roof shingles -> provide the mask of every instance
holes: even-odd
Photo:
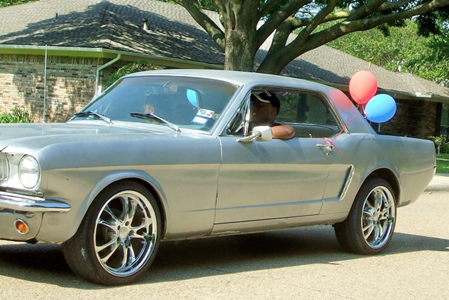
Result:
[[[214,64],[223,64],[224,56],[216,44],[210,39],[205,31],[188,23],[184,23],[166,16],[177,15],[183,20],[190,16],[183,7],[156,1],[139,1],[113,0],[103,1],[81,0],[66,0],[62,2],[57,0],[41,0],[41,1],[19,6],[13,6],[0,10],[0,43],[0,44],[19,45],[26,45],[101,48],[126,51],[143,54],[198,61]],[[149,21],[149,30],[143,30],[143,17]],[[15,22],[10,22],[13,16],[17,16]]]
[[[0,45],[25,45],[98,48],[117,50],[140,54],[165,57],[220,65],[224,64],[224,54],[204,30],[200,27],[183,7],[158,1],[140,0],[41,0],[39,1],[0,9]],[[292,62],[284,69],[284,73],[300,78],[342,85],[347,85],[351,76],[359,70],[368,70],[376,76],[380,89],[395,91],[403,95],[411,95],[415,93],[439,95],[439,98],[449,100],[449,89],[409,74],[394,73],[367,62],[326,46],[321,46],[304,54]],[[265,56],[270,44],[266,41],[255,58],[260,61]],[[218,13],[206,12],[213,20],[218,21]],[[148,19],[148,30],[144,30],[142,19]]]

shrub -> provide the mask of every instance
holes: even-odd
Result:
[[[440,147],[440,153],[443,153],[448,154],[449,152],[449,144],[447,143],[443,144]]]
[[[25,110],[20,109],[22,108],[16,107],[11,111],[13,112],[9,113],[4,113],[0,114],[0,123],[32,123],[31,119],[30,114]]]
[[[163,68],[159,66],[155,66],[143,60],[138,60],[140,61],[133,62],[126,65],[122,67],[111,75],[106,82],[104,86],[104,90],[105,89],[111,85],[117,80],[121,77],[129,74],[142,71],[153,70],[163,69]]]
[[[37,0],[3,0],[5,1],[0,1],[0,7],[4,7],[14,5],[22,4],[28,2],[39,1]]]

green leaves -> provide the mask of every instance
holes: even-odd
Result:
[[[142,71],[155,70],[162,69],[161,67],[157,66],[155,66],[143,60],[133,62],[126,65],[122,67],[111,75],[106,82],[104,86],[105,90],[108,87],[121,77],[129,74]]]
[[[0,7],[4,7],[13,5],[22,4],[28,2],[39,1],[37,0],[3,0],[5,1],[0,1]]]
[[[327,45],[380,66],[392,71],[401,72],[408,72],[431,81],[449,86],[449,31],[443,30],[440,35],[435,35],[431,34],[427,37],[417,35],[418,25],[411,21],[407,21],[405,27],[389,27],[390,36],[386,37],[378,30],[372,30],[364,32],[356,32],[340,38],[331,42]]]
[[[0,114],[0,123],[32,123],[30,115],[27,111],[22,109],[18,107],[15,107],[11,113],[4,113]]]

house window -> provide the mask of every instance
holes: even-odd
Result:
[[[439,130],[439,134],[437,135],[449,137],[449,104],[441,104],[441,108]]]

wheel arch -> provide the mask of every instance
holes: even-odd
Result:
[[[120,182],[129,181],[135,182],[143,185],[153,196],[158,205],[158,207],[160,211],[162,229],[161,227],[162,238],[165,236],[167,224],[166,223],[167,218],[166,213],[166,205],[165,207],[164,202],[162,199],[162,195],[160,189],[158,189],[151,183],[141,178],[135,177],[131,177],[127,178],[124,178],[114,182],[103,188],[105,189],[110,186],[114,184],[116,184]],[[164,198],[165,200],[165,195]]]
[[[373,178],[380,178],[388,182],[391,186],[395,196],[397,206],[399,201],[401,192],[400,190],[400,186],[399,181],[396,175],[392,170],[386,168],[382,168],[374,171],[365,179],[364,183]]]
[[[159,207],[160,211],[162,228],[161,229],[161,238],[164,238],[167,228],[166,198],[162,188],[156,180],[148,174],[140,171],[127,171],[125,172],[115,172],[107,175],[95,185],[88,197],[84,202],[83,206],[79,209],[76,225],[76,229],[71,236],[75,234],[87,212],[98,195],[104,190],[111,186],[120,182],[131,181],[142,184],[153,196]]]

